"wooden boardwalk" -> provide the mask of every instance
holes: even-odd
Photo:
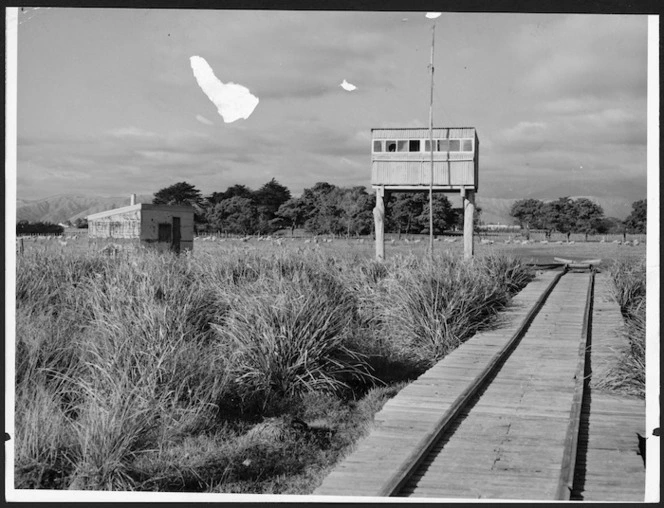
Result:
[[[531,325],[527,334],[491,384],[473,406],[465,411],[463,419],[452,434],[444,438],[422,468],[406,486],[401,495],[420,497],[442,497],[555,500],[560,478],[570,412],[576,384],[575,376],[578,362],[578,353],[589,274],[570,273],[564,276],[549,298],[547,304]]]
[[[645,403],[643,399],[604,392],[596,387],[593,381],[600,378],[618,363],[621,350],[628,346],[622,336],[623,320],[619,307],[610,294],[610,283],[608,274],[602,273],[596,276],[595,303],[593,313],[593,329],[591,349],[591,364],[592,376],[586,392],[587,399],[586,403],[589,414],[582,433],[580,446],[585,453],[579,459],[577,479],[572,499],[591,501],[643,501],[645,494],[645,469],[643,459],[639,451],[637,433],[645,436]]]
[[[584,310],[589,276],[583,273],[567,273],[560,281],[512,354],[504,363],[489,386],[456,414],[456,419],[420,465],[419,469],[394,493],[389,485],[403,474],[404,467],[440,428],[441,416],[452,411],[471,383],[511,338],[535,301],[554,278],[555,273],[545,271],[514,298],[513,304],[503,315],[504,321],[500,329],[476,335],[387,402],[375,418],[374,427],[369,436],[357,444],[356,448],[323,482],[313,495],[383,496],[388,495],[446,498],[555,499],[560,482],[563,457],[570,419],[570,410],[575,391]],[[589,460],[586,465],[589,474],[604,475]],[[586,481],[584,485],[586,494],[603,486]],[[593,447],[592,438],[582,446]]]

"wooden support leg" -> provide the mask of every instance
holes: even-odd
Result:
[[[373,211],[375,224],[376,248],[376,259],[380,261],[384,260],[384,222],[385,210],[383,196],[384,198],[384,188],[380,187],[376,189],[376,205]]]
[[[464,199],[464,258],[469,259],[473,257],[474,251],[474,240],[473,236],[474,230],[475,195],[473,191],[466,191]]]

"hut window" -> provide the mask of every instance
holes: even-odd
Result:
[[[458,139],[450,139],[449,142],[449,151],[460,151],[460,140]]]
[[[114,221],[110,223],[110,236],[117,238],[121,238],[123,235],[122,236],[123,223],[118,221]]]
[[[450,145],[449,140],[445,139],[441,139],[443,140],[438,140],[438,151],[449,151],[450,149]]]
[[[404,152],[408,151],[408,140],[398,140],[397,143],[397,151],[400,152]]]
[[[468,139],[464,139],[463,141],[462,139],[462,146],[461,151],[466,152],[472,152],[472,140]]]
[[[419,152],[420,150],[420,140],[410,140],[409,143],[409,152]]]
[[[376,152],[382,152],[383,150],[382,140],[374,140],[373,143],[373,151]]]
[[[395,152],[396,150],[396,141],[390,140],[388,141],[386,141],[386,151],[391,152]]]

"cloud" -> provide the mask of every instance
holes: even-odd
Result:
[[[198,56],[192,56],[190,59],[192,69],[197,82],[203,91],[211,101],[217,108],[220,115],[223,119],[225,123],[231,123],[241,118],[246,119],[252,114],[259,101],[259,99],[250,93],[249,89],[241,85],[230,82],[226,84],[222,83],[216,76],[206,60]]]
[[[210,125],[208,126],[214,125],[214,123],[205,117],[199,114],[197,114],[195,118],[196,118],[196,120],[205,125]]]
[[[506,129],[501,133],[503,138],[509,142],[518,143],[527,139],[530,140],[540,140],[545,135],[546,129],[546,124],[542,122],[521,121],[513,127]]]
[[[388,55],[403,48],[393,37],[384,35],[386,19],[392,28],[404,29],[400,21],[403,14],[396,13],[320,12],[271,12],[238,10],[234,11],[207,11],[203,20],[197,13],[183,14],[180,24],[184,27],[189,19],[198,26],[196,31],[186,30],[187,47],[162,46],[153,49],[158,52],[169,51],[168,58],[172,59],[174,50],[178,56],[189,58],[192,53],[189,47],[206,47],[206,57],[221,79],[221,69],[233,69],[233,80],[249,87],[261,100],[292,98],[298,100],[335,94],[335,87],[330,87],[330,82],[337,82],[339,71],[361,82],[364,91],[370,86],[389,86],[399,75],[401,67],[376,55]],[[177,80],[178,85],[185,84],[190,75],[182,76],[169,71],[161,76],[170,81]],[[210,46],[210,40],[218,40],[220,30],[224,35],[224,45]],[[248,25],[252,33],[259,34],[260,44],[256,44],[248,35]],[[339,32],[339,26],[344,26],[343,33]]]
[[[352,166],[359,169],[364,169],[365,165],[361,163],[356,160],[352,160],[345,157],[341,157],[340,162],[342,164]]]
[[[81,179],[88,180],[92,178],[88,172],[83,171],[61,170],[51,170],[47,171],[49,179],[53,178],[57,179],[68,180],[77,180]]]
[[[128,126],[126,127],[122,127],[110,130],[108,132],[111,136],[119,138],[154,138],[158,135],[156,133],[149,131],[133,126]]]
[[[218,190],[217,185],[223,185],[229,168],[235,167],[245,172],[257,163],[254,154],[243,142],[243,137],[232,131],[222,140],[189,131],[176,131],[148,136],[137,136],[133,129],[123,129],[114,136],[99,137],[91,134],[85,137],[57,138],[37,138],[37,142],[28,136],[18,147],[18,194],[24,196],[35,196],[35,186],[29,182],[51,182],[42,192],[53,193],[87,192],[98,193],[102,188],[105,193],[123,193],[129,180],[137,190],[153,192],[163,187],[170,181],[189,181],[200,188],[212,186],[212,190]]]
[[[570,15],[566,16],[552,16],[541,22],[525,25],[512,36],[511,46],[515,58],[525,71],[521,83],[523,90],[530,95],[540,98],[554,96],[559,100],[565,98],[596,97],[604,100],[618,96],[638,97],[646,94],[647,34],[645,16],[596,16]]]
[[[57,179],[59,193],[72,189],[112,191],[131,182],[139,192],[156,190],[176,181],[188,180],[205,192],[220,191],[237,182],[256,188],[273,177],[296,193],[322,179],[339,185],[370,184],[370,127],[423,127],[428,117],[430,32],[423,28],[434,24],[421,13],[302,12],[266,11],[156,11],[148,15],[108,21],[108,30],[125,25],[122,46],[103,47],[114,76],[132,75],[132,87],[114,96],[113,106],[99,110],[87,106],[104,103],[109,87],[124,86],[109,79],[105,88],[88,86],[88,78],[45,84],[37,78],[54,61],[51,75],[70,77],[71,69],[65,56],[81,49],[98,66],[98,52],[80,42],[81,36],[57,53],[55,44],[77,30],[99,31],[95,15],[81,14],[81,19],[57,39],[46,38],[29,62],[30,53],[23,52],[25,80],[19,135],[19,194],[30,196],[48,186],[27,183],[56,169],[84,171],[93,176],[90,181]],[[502,187],[544,187],[552,181],[568,182],[569,168],[583,166],[590,178],[605,179],[623,173],[645,182],[645,17],[468,14],[447,13],[437,21],[447,48],[435,53],[443,76],[436,81],[436,123],[477,126],[480,138],[481,195],[496,195]],[[220,78],[247,86],[260,98],[260,121],[237,122],[221,136],[210,124],[220,125],[192,77],[197,57],[214,86],[227,86],[216,78],[208,62]],[[338,92],[339,75],[360,83],[358,94]],[[124,73],[112,65],[137,59]],[[137,48],[127,59],[125,46]]]

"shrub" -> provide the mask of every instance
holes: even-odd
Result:
[[[360,355],[348,348],[345,343],[356,305],[353,295],[343,288],[334,277],[309,265],[302,265],[301,269],[287,272],[289,276],[247,287],[233,298],[230,311],[222,323],[215,326],[222,340],[232,345],[235,352],[232,360],[234,380],[238,391],[248,407],[258,403],[264,410],[271,399],[289,399],[311,391],[337,391],[349,387],[343,378],[352,377],[368,378],[368,374]],[[277,273],[284,273],[282,264]]]
[[[391,337],[394,342],[429,365],[440,359],[489,322],[491,318],[508,303],[511,294],[522,288],[533,277],[529,269],[517,261],[498,258],[479,260],[471,264],[449,256],[435,258],[433,265],[423,265],[403,275],[401,281],[392,283],[384,303],[383,313],[384,319],[383,332]]]
[[[645,366],[646,298],[646,269],[645,258],[636,263],[633,259],[618,260],[611,266],[609,272],[613,286],[613,294],[621,309],[622,314],[625,320],[625,335],[627,346],[623,351],[618,364],[606,374],[605,379],[597,380],[599,386],[645,398]]]
[[[15,413],[15,487],[21,489],[45,488],[58,489],[66,488],[68,480],[76,461],[73,456],[74,432],[71,420],[60,405],[62,393],[42,383],[33,381],[22,384],[17,390],[17,405]]]
[[[17,259],[16,402],[16,487],[41,488],[194,490],[252,492],[306,492],[369,426],[373,414],[400,386],[482,326],[528,278],[524,267],[505,259],[476,260],[472,265],[443,255],[433,267],[413,256],[395,256],[380,264],[355,250],[330,256],[316,250],[259,252],[244,248],[175,257],[142,250],[129,257],[108,258],[94,253],[29,252]],[[312,427],[291,425],[294,417],[305,419]]]

